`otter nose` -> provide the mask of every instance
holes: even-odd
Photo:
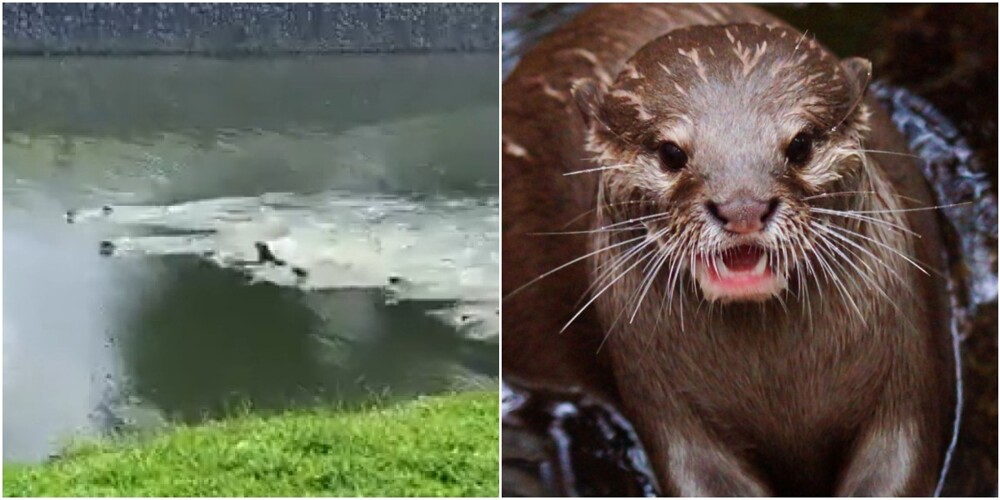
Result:
[[[739,234],[749,234],[763,230],[767,222],[774,214],[780,202],[776,197],[768,201],[764,201],[753,199],[738,199],[725,202],[720,204],[710,201],[705,204],[709,213],[728,231]]]

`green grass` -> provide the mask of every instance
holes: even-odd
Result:
[[[427,398],[383,408],[354,411],[298,411],[267,417],[249,415],[188,427],[178,427],[154,436],[75,444],[60,458],[41,465],[3,464],[3,495],[11,496],[498,496],[499,480],[499,413],[497,392],[479,392]]]

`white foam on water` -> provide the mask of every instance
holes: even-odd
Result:
[[[498,309],[499,272],[498,205],[496,198],[431,198],[419,200],[383,195],[363,195],[334,191],[308,195],[270,193],[257,197],[218,198],[164,206],[111,206],[79,210],[74,221],[78,223],[99,223],[117,236],[112,239],[115,256],[197,254],[221,266],[243,268],[253,279],[307,290],[384,289],[390,301],[423,300],[458,301],[455,308],[433,313],[434,317],[477,338],[495,337],[499,334]],[[258,262],[257,243],[263,243],[285,266]],[[298,276],[292,269],[305,270],[305,276]]]

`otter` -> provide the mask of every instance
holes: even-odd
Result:
[[[109,256],[113,255],[116,249],[116,245],[112,241],[108,240],[102,240],[99,244],[99,254],[102,256]]]
[[[277,258],[266,243],[259,241],[254,244],[258,254],[257,263],[262,264],[272,263],[276,266],[282,267],[287,263],[283,260]]]
[[[662,494],[699,496],[788,495],[928,496],[936,492],[950,438],[954,382],[940,232],[930,191],[906,145],[876,101],[866,94],[872,65],[861,58],[840,59],[815,40],[756,7],[732,5],[594,5],[528,51],[503,86],[503,368],[505,377],[556,387],[576,387],[616,404],[633,423],[649,455]]]

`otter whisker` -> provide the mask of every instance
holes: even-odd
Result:
[[[709,312],[708,312],[707,316],[711,315],[712,306],[715,302],[714,300],[710,301],[706,299],[705,295],[700,295],[696,306],[694,311],[694,315],[697,316],[701,313],[702,306],[708,303]]]
[[[857,149],[852,149],[853,151],[871,153],[876,153],[896,156],[900,156],[913,158],[917,159],[921,161],[926,161],[924,158],[918,155],[889,151],[880,150],[864,149],[859,148]]]
[[[681,239],[676,240],[676,248],[679,250],[672,252],[674,256],[671,261],[671,273],[668,279],[667,289],[670,294],[667,303],[668,311],[673,311],[673,300],[675,295],[674,288],[680,286],[680,280],[683,268],[682,269],[681,260],[686,253],[690,255],[690,251],[684,252],[680,251],[691,246],[691,241],[696,233],[695,231],[687,231]],[[683,330],[683,307],[681,307],[681,312],[680,317]]]
[[[639,240],[644,239],[645,235],[641,236],[610,245],[583,255],[542,274],[522,285],[505,296],[502,300],[506,300],[538,281],[575,263],[579,262],[593,256],[617,247]]]
[[[895,298],[891,297],[885,290],[884,286],[880,286],[874,283],[870,279],[868,280],[876,291],[892,305],[895,310],[906,323],[912,328],[914,327],[909,316],[906,314]],[[849,263],[856,261],[860,261],[872,274],[877,274],[866,263],[866,259],[846,247],[840,248],[851,255],[855,260],[845,260]],[[908,297],[913,298],[913,290],[904,286],[901,293],[906,293]],[[896,274],[894,270],[890,269],[890,271],[901,284],[905,285],[905,282]],[[875,262],[883,264],[881,260],[876,259]],[[862,273],[858,270],[859,275]],[[852,267],[856,268],[852,263]]]
[[[805,282],[803,266],[801,264],[794,267],[796,275],[797,295],[805,310],[805,315],[807,322],[808,329],[812,330],[812,319],[811,296],[810,296],[808,283]]]
[[[790,314],[789,310],[783,298],[779,295],[775,295],[774,298],[776,299],[786,315],[786,316]],[[764,303],[760,303],[761,307],[763,308]]]
[[[777,254],[778,262],[778,267],[781,271],[782,276],[788,276],[788,249],[784,248],[779,245]]]
[[[574,305],[574,308],[578,306],[585,300],[592,290],[596,288],[607,279],[614,270],[620,267],[652,241],[648,240],[644,242],[637,243],[620,255],[616,256],[612,259],[597,266],[594,270],[595,274],[599,272],[601,273],[584,292]]]
[[[688,269],[696,269],[696,254],[693,252],[689,252],[688,255],[689,262],[688,263]],[[682,332],[684,332],[684,313],[685,307],[679,307],[680,317],[680,324]]]
[[[640,272],[642,278],[634,291],[629,296],[631,297],[625,301],[621,309],[609,327],[607,332],[601,343],[598,347],[598,353],[607,340],[614,331],[617,324],[629,308],[628,302],[635,300],[635,298],[641,291],[646,280],[649,275],[649,271],[650,267],[654,267],[658,259],[654,256],[660,254],[660,249],[655,244],[652,250],[645,255],[642,260],[644,260],[649,257],[654,257],[653,259],[649,260]]]
[[[804,273],[807,272],[818,279],[819,277],[813,267],[810,259],[804,257],[803,261],[805,265],[801,265],[795,266],[800,293],[804,296],[804,302],[806,309],[810,330],[813,322],[811,303],[811,297],[809,291],[810,286],[805,279]],[[794,233],[791,237],[795,241],[789,240],[803,250],[804,255],[808,250],[809,246],[806,243],[805,235],[801,233]],[[821,289],[818,293],[822,294]],[[802,267],[806,268],[805,272]]]
[[[863,325],[867,326],[867,321],[864,315],[854,300],[851,293],[847,290],[847,286],[840,278],[834,270],[832,265],[836,265],[841,272],[845,272],[844,268],[830,255],[825,252],[825,246],[815,246],[814,253],[819,258],[818,261],[824,269],[830,280],[839,292],[844,301],[855,311],[859,319]],[[817,241],[823,242],[828,238],[817,232],[816,237]]]
[[[607,329],[606,333],[596,351],[599,352],[613,333],[618,323],[628,308],[627,300],[626,302]],[[649,257],[657,255],[659,251],[655,245],[652,250],[647,253],[640,261],[644,260]],[[651,264],[657,260],[655,258],[647,262],[642,272],[644,276]],[[631,295],[633,299],[641,288],[641,283]],[[626,273],[629,272],[627,269]]]
[[[657,262],[653,268],[652,272],[648,273],[648,278],[645,280],[646,282],[645,288],[639,298],[636,304],[635,310],[630,318],[629,323],[632,324],[640,308],[641,304],[653,283],[655,282],[655,278],[669,255],[665,253],[662,253],[661,257],[651,262]]]
[[[793,270],[798,271],[798,267],[793,260],[795,256],[791,248],[787,248],[791,241],[787,242],[778,243],[781,245],[781,253],[783,261],[783,270],[782,279],[784,279],[787,287],[787,282],[791,280],[791,275]],[[793,293],[796,299],[800,299],[800,291],[789,288],[785,288]]]
[[[810,207],[810,211],[822,214],[837,216],[881,225],[919,238],[919,234],[902,225],[881,219],[864,215],[863,212],[855,211],[845,211],[824,209],[815,207]]]
[[[901,284],[906,284],[905,280],[897,273],[895,269],[886,263],[884,258],[881,258],[869,249],[864,247],[853,241],[849,237],[841,235],[830,230],[829,234],[850,245],[863,253],[885,269]],[[830,227],[830,225],[819,223],[826,228]]]
[[[859,237],[877,245],[885,249],[902,258],[922,272],[927,275],[930,276],[929,272],[912,259],[897,249],[893,248],[893,247],[875,239],[839,226],[830,224],[824,225],[824,227]]]
[[[675,294],[675,288],[678,285],[677,278],[681,273],[680,259],[683,254],[679,250],[684,240],[675,240],[678,242],[673,245],[669,251],[670,256],[666,286],[661,299],[661,315],[664,304],[666,305],[668,313],[673,312],[673,298]],[[657,322],[657,326],[660,318],[658,315]]]
[[[626,220],[599,227],[598,229],[603,229],[621,226],[634,222],[656,220],[669,217],[673,214],[666,212],[659,212],[661,213],[651,214],[633,218]]]
[[[630,204],[637,204],[641,203],[650,204],[654,204],[656,201],[648,200],[631,200],[629,201],[618,202],[612,203],[604,203],[604,206],[614,206]],[[599,208],[595,207],[582,213],[571,219],[562,226],[564,228],[568,227],[575,222],[598,209]]]
[[[660,312],[657,319],[657,325],[659,324],[659,320],[663,313],[663,309],[666,308],[666,314],[672,314],[673,310],[673,298],[675,294],[675,278],[680,272],[680,258],[682,254],[679,251],[679,244],[676,244],[667,252],[669,256],[666,264],[667,270],[664,289],[659,292],[662,294],[661,299]]]
[[[851,210],[850,213],[863,214],[899,213],[923,211],[936,210],[944,208],[950,208],[970,205],[974,202],[962,202],[960,203],[925,207],[902,209],[869,210]]]
[[[644,235],[643,240],[637,243],[620,254],[616,255],[610,260],[600,263],[594,268],[594,272],[601,272],[602,274],[597,281],[597,283],[591,285],[587,292],[597,287],[603,280],[606,275],[613,271],[645,247],[650,244],[649,235]]]
[[[699,309],[701,303],[707,303],[708,310],[707,311],[708,316],[711,317],[714,312],[717,302],[715,301],[708,301],[703,297],[701,297],[700,300]]]
[[[647,232],[639,238],[645,238],[645,241],[638,243],[630,249],[626,250],[624,254],[617,256],[610,261],[599,264],[595,269],[595,271],[599,270],[604,267],[609,265],[613,267],[617,266],[617,261],[623,258],[627,257],[631,254],[648,245],[655,243],[657,239],[657,235],[661,235],[666,234],[669,230],[669,228],[665,228],[661,231],[651,233],[648,226],[644,225],[640,225],[635,229],[642,229]]]
[[[895,301],[889,296],[875,279],[862,271],[854,261],[847,255],[843,252],[850,252],[848,249],[841,247],[831,240],[823,239],[822,241],[827,244],[829,249],[837,254],[848,265],[856,271],[858,276],[865,281],[877,292],[891,304],[897,311],[903,314],[902,310]],[[865,259],[858,259],[871,275],[876,273],[868,264]],[[851,256],[858,256],[851,252]]]
[[[853,263],[856,260],[860,261],[872,274],[876,274],[874,270],[867,264],[865,259],[844,246],[839,248],[850,254],[850,257],[854,257],[854,260],[842,255],[844,261],[856,270],[859,276],[866,281],[891,305],[904,321],[908,323],[911,328],[913,324],[894,298],[888,295],[884,288],[866,275]],[[905,285],[905,282],[896,274],[894,270],[886,266],[889,271],[900,281],[900,283]],[[885,266],[882,260],[869,253],[872,259],[876,262]],[[904,293],[912,294],[912,290],[903,287]],[[857,247],[862,250],[867,250],[862,247]],[[847,240],[843,240],[849,243],[854,243]],[[834,243],[832,240],[827,243]],[[833,246],[839,247],[838,244]]]
[[[617,169],[634,166],[631,164],[617,164],[619,165],[614,165],[598,167],[580,170],[565,172],[561,175],[568,176],[596,172],[600,171]]]
[[[680,281],[683,270],[682,260],[685,253],[678,250],[672,260],[672,273],[668,285],[668,289],[672,291],[676,288],[680,286]],[[678,245],[678,248],[687,247],[689,239],[694,238],[689,234],[682,239]],[[668,301],[668,308],[672,309],[673,299],[675,295],[673,293]]]
[[[694,237],[695,231],[687,231],[671,241],[670,245],[666,251],[671,255],[670,260],[666,286],[664,291],[668,315],[674,311],[673,303],[675,296],[683,295],[676,290],[681,284],[680,279],[685,268],[682,264],[683,256],[692,254],[692,245],[691,241]],[[679,315],[680,324],[682,333],[684,331],[683,308],[680,308]]]
[[[789,255],[791,251],[790,246],[779,243],[778,247],[779,249],[779,256],[782,261],[783,274],[782,275],[786,280],[790,273],[791,259]],[[787,216],[783,214],[779,214],[779,221],[787,221]]]
[[[867,319],[855,301],[851,292],[847,289],[847,285],[843,281],[837,273],[838,269],[841,273],[846,272],[842,266],[831,255],[827,253],[825,246],[816,246],[817,251],[816,255],[823,255],[824,266],[827,270],[830,281],[838,292],[845,304],[849,306],[853,311],[862,325],[867,326]],[[832,267],[836,265],[837,271]]]
[[[524,233],[531,236],[543,236],[566,235],[593,234],[598,233],[603,233],[624,232],[633,231],[646,228],[642,225],[638,225],[634,226],[629,226],[621,228],[609,229],[602,229],[600,228],[591,230],[569,231],[540,232],[530,233]]]
[[[819,254],[816,245],[811,245],[806,251],[806,261],[811,273],[817,279],[817,283],[822,277],[823,282],[828,285],[831,283],[825,263]],[[820,285],[817,290],[821,298],[823,298],[825,287]],[[815,259],[816,263],[816,267],[812,267],[811,263]],[[815,240],[819,236],[814,236]]]
[[[560,331],[560,333],[564,332],[576,318],[594,302],[599,297],[613,285],[620,280],[641,263],[648,258],[656,254],[651,252],[646,254],[622,272],[609,283],[600,290],[585,304],[570,319],[563,327]],[[649,245],[654,242],[656,238],[666,233],[667,229],[665,229],[660,232],[650,237],[644,242],[631,249],[627,253],[634,255],[641,249]]]
[[[855,195],[860,194],[883,196],[887,194],[876,191],[841,191],[837,192],[823,193],[802,198],[803,201],[808,201],[817,199]],[[897,194],[891,194],[891,196],[913,202],[922,203],[922,201],[915,198]]]
[[[668,257],[669,263],[665,264],[668,268],[667,283],[664,290],[660,291],[660,305],[657,311],[654,327],[649,334],[642,351],[644,357],[650,350],[650,343],[656,338],[655,334],[664,315],[664,307],[667,306],[667,315],[673,310],[671,304],[674,293],[673,286],[674,276],[679,275],[679,259],[682,254],[677,250],[681,244],[679,239],[672,240],[669,248],[663,249],[664,255]]]
[[[564,332],[574,320],[595,301],[599,297],[612,286],[645,260],[655,255],[655,252],[648,252],[634,263],[622,272],[616,278],[606,285],[596,294],[581,308],[574,315],[560,331],[560,333]],[[605,336],[598,348],[598,352],[601,349],[613,330],[613,328],[609,328],[609,332]]]

